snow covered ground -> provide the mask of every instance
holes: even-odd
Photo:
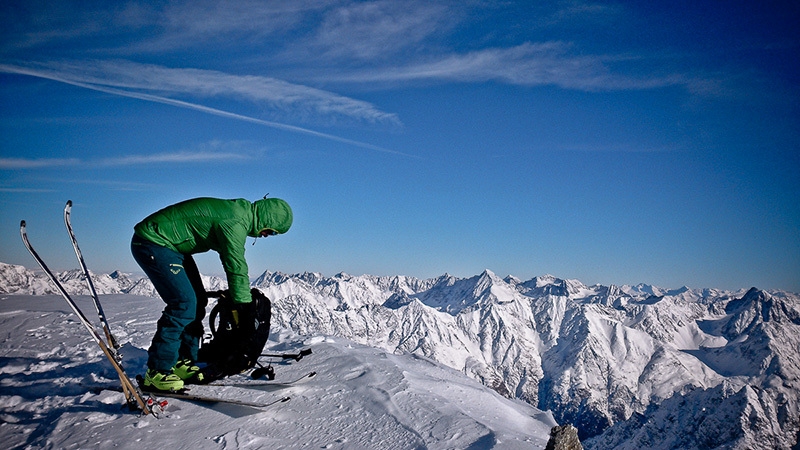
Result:
[[[410,355],[399,356],[330,336],[302,336],[274,327],[267,348],[278,352],[310,346],[314,353],[298,362],[275,361],[277,379],[292,379],[314,370],[319,375],[303,383],[287,388],[195,387],[196,392],[211,389],[228,397],[263,401],[288,394],[292,400],[263,411],[249,407],[218,404],[205,404],[172,399],[161,418],[137,415],[122,408],[123,398],[113,369],[61,296],[1,295],[0,302],[0,439],[4,448],[153,448],[176,449],[267,448],[428,449],[544,448],[554,421],[550,413],[542,412],[519,400],[509,400],[459,372],[427,359]],[[123,344],[125,370],[132,376],[145,370],[146,351],[162,306],[160,300],[142,296],[117,294],[100,296],[114,334]],[[89,296],[74,297],[90,320],[96,317]]]

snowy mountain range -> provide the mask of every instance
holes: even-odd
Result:
[[[251,283],[273,300],[273,324],[303,335],[339,336],[395,354],[412,354],[427,357],[465,373],[506,397],[520,399],[540,409],[551,411],[558,423],[576,425],[585,448],[746,448],[750,449],[797,448],[800,432],[800,295],[783,291],[691,289],[664,290],[653,286],[587,286],[578,281],[543,276],[524,281],[486,271],[469,279],[447,275],[425,280],[401,276],[386,277],[338,275],[327,277],[317,273],[289,274],[266,272]],[[44,277],[24,268],[0,263],[0,293],[37,295],[56,292]],[[116,272],[92,277],[99,293],[157,296],[148,280]],[[58,274],[70,293],[86,293],[85,284],[76,270]],[[209,290],[223,288],[224,280],[210,276],[203,279]]]

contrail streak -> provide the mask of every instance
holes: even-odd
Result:
[[[48,73],[22,67],[0,64],[0,71],[11,73],[33,76],[110,94],[169,105],[203,112],[214,115],[248,122],[296,133],[309,135],[325,139],[381,152],[415,158],[420,157],[362,142],[349,139],[296,126],[255,118],[198,104],[188,102],[150,94],[129,91],[72,80]]]

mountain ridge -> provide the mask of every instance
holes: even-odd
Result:
[[[783,291],[694,289],[685,287],[669,290],[642,284],[635,286],[587,286],[577,280],[564,280],[548,274],[524,282],[512,277],[501,278],[488,270],[467,279],[446,275],[426,280],[403,276],[354,276],[342,273],[329,277],[314,272],[292,275],[266,271],[251,283],[273,300],[273,323],[301,334],[324,334],[343,337],[394,353],[409,353],[436,360],[471,376],[505,396],[523,400],[543,410],[551,410],[558,422],[576,425],[586,448],[640,448],[643,442],[673,442],[673,448],[791,448],[798,441],[798,382],[800,378],[800,295]],[[118,273],[115,278],[108,275],[92,276],[99,291],[112,290],[140,295],[157,296],[146,279],[135,280]],[[16,266],[0,265],[0,287],[12,282],[36,284],[37,278]],[[71,292],[81,293],[81,287],[70,273],[62,274]],[[205,277],[206,286],[224,287],[223,279]],[[696,419],[690,426],[675,418],[687,413]],[[45,292],[44,286],[28,286],[29,293]],[[664,422],[650,424],[659,417]]]

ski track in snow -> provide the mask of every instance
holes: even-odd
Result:
[[[278,381],[292,379],[314,370],[318,376],[285,389],[193,386],[193,393],[210,393],[256,401],[265,401],[289,394],[292,399],[263,411],[249,407],[226,404],[207,404],[171,399],[162,419],[125,411],[116,374],[100,350],[60,296],[1,295],[0,300],[0,439],[6,448],[156,448],[233,449],[243,448],[428,449],[544,448],[554,422],[551,415],[522,402],[504,398],[461,373],[420,357],[393,355],[379,349],[358,345],[343,339],[318,336],[302,337],[274,327],[268,347],[277,351],[311,345],[314,353],[300,361],[274,361]],[[148,348],[162,304],[159,299],[123,294],[100,296],[114,334],[122,343],[123,364],[131,377],[144,372]],[[97,318],[89,298],[83,295],[74,297],[90,321]]]

